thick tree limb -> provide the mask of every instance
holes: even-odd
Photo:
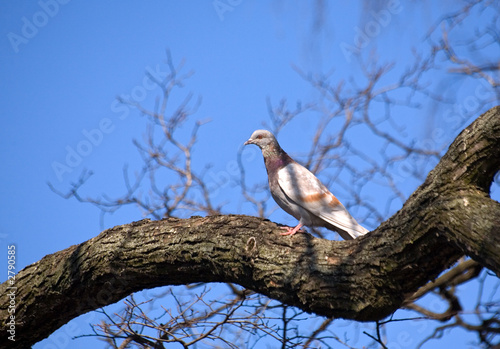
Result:
[[[282,237],[276,224],[260,218],[234,215],[167,219],[160,221],[145,220],[112,228],[81,244],[47,256],[22,270],[16,277],[16,343],[9,342],[5,330],[0,341],[0,346],[13,345],[24,348],[42,339],[76,316],[119,300],[136,291],[164,285],[177,285],[198,282],[229,282],[236,283],[280,301],[320,315],[366,321],[382,319],[398,309],[406,298],[466,253],[499,275],[500,271],[500,204],[490,199],[488,193],[493,177],[500,167],[500,108],[496,107],[484,114],[458,136],[447,153],[425,181],[406,202],[402,209],[368,235],[355,240],[338,242],[315,238],[307,234],[298,234],[292,237]],[[5,328],[8,318],[7,282],[0,286],[2,297],[0,317]]]

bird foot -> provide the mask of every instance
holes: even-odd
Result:
[[[280,229],[284,229],[288,231],[280,233],[280,235],[286,236],[289,235],[293,235],[298,232],[305,232],[305,231],[300,229],[302,226],[302,224],[298,224],[297,226],[293,228],[289,227],[280,227]]]

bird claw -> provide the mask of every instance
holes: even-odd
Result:
[[[288,231],[280,233],[280,235],[284,236],[293,235],[298,232],[300,232],[304,233],[305,231],[301,229],[302,225],[297,225],[297,226],[293,228],[289,227],[280,227],[280,229],[284,229]]]

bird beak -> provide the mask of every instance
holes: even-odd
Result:
[[[253,141],[250,139],[248,140],[243,144],[246,145],[253,144]]]

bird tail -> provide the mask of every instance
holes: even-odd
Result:
[[[342,227],[331,225],[333,224],[327,224],[325,227],[330,230],[335,231],[345,240],[349,240],[357,238],[368,233],[370,231],[359,224],[353,219],[352,220],[351,224],[347,225],[343,225]]]

